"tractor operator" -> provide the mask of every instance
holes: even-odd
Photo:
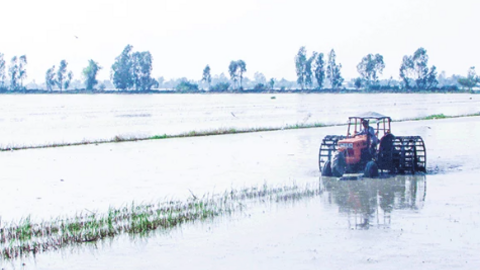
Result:
[[[356,134],[357,135],[368,135],[371,141],[371,146],[374,147],[378,144],[378,138],[376,137],[374,128],[369,126],[369,121],[365,119],[362,120],[363,130]]]

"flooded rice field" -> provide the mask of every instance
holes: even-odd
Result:
[[[324,135],[345,133],[345,126],[189,138],[185,138],[0,152],[2,171],[0,195],[1,225],[30,216],[33,223],[82,213],[106,213],[110,207],[121,207],[133,203],[147,203],[222,193],[227,190],[267,186],[307,186],[316,195],[300,197],[279,197],[273,200],[259,199],[241,202],[241,211],[175,227],[167,230],[156,230],[146,234],[125,234],[99,241],[70,246],[13,260],[0,260],[3,269],[190,269],[395,269],[408,267],[426,269],[478,269],[480,265],[480,184],[477,179],[480,168],[476,155],[480,150],[480,144],[475,143],[476,134],[480,133],[479,117],[394,123],[392,129],[395,135],[418,135],[423,137],[427,148],[427,174],[405,175],[354,181],[344,181],[320,176],[317,162],[318,148]],[[451,114],[477,113],[479,107],[474,101],[477,96],[461,95],[420,95],[420,99],[404,105],[411,118],[438,113]],[[324,121],[320,116],[313,122],[336,121],[351,113],[349,108],[339,106],[338,114],[327,115]],[[385,104],[379,112],[401,118],[401,110],[396,111]],[[314,105],[284,103],[305,111]],[[428,109],[422,109],[422,103],[436,98]],[[283,95],[278,95],[274,101],[269,97],[263,102],[280,101]],[[392,94],[392,99],[410,97]],[[296,115],[284,121],[295,121],[300,114]],[[297,95],[297,99],[307,99],[309,95]],[[100,123],[93,121],[88,125],[100,127]],[[23,134],[24,138],[33,138],[35,134]],[[359,106],[355,110],[363,111],[367,108]],[[349,94],[337,98],[352,98]],[[152,127],[149,132],[160,133]],[[138,132],[133,125],[130,132]]]
[[[172,94],[156,95],[3,95],[0,101],[0,147],[40,145],[56,143],[67,143],[96,140],[109,140],[115,137],[142,137],[166,134],[170,135],[194,131],[201,131],[224,128],[249,129],[259,127],[282,127],[288,125],[319,123],[330,124],[345,123],[348,116],[359,112],[370,111],[372,107],[377,111],[396,119],[420,117],[434,114],[457,115],[477,113],[480,106],[480,99],[477,95],[459,94],[347,94],[343,95],[335,94],[209,94]]]

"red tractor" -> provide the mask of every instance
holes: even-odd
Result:
[[[382,172],[388,172],[393,174],[400,173],[405,173],[426,172],[426,149],[423,139],[419,136],[394,136],[391,132],[391,118],[374,112],[369,112],[355,116],[349,117],[348,127],[346,136],[338,135],[329,135],[324,138],[320,147],[319,154],[319,168],[323,176],[330,176],[341,177],[345,174],[358,173],[362,173],[366,177],[376,177]],[[377,127],[370,127],[370,131],[361,126],[363,122]]]

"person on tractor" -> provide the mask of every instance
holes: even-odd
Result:
[[[371,143],[371,147],[374,148],[378,143],[378,138],[376,137],[374,128],[369,126],[369,121],[365,119],[362,120],[363,130],[356,134],[357,135],[367,135]]]

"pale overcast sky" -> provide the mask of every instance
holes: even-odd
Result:
[[[446,71],[447,75],[457,74],[466,75],[469,66],[480,66],[480,49],[479,22],[480,0],[443,1],[439,0],[405,0],[399,1],[377,0],[343,0],[331,1],[294,0],[93,0],[1,0],[0,32],[0,52],[5,54],[7,66],[14,55],[28,55],[28,81],[44,82],[46,69],[65,59],[74,73],[74,79],[81,79],[81,71],[90,59],[97,61],[103,68],[99,75],[100,79],[110,78],[111,65],[127,44],[133,45],[135,51],[150,51],[154,57],[152,77],[201,79],[203,69],[208,63],[212,70],[212,75],[224,72],[228,77],[228,66],[231,60],[243,59],[247,65],[247,77],[253,78],[255,72],[262,72],[268,78],[296,80],[294,58],[300,47],[305,45],[309,54],[313,51],[328,53],[332,48],[336,51],[338,63],[343,64],[342,75],[346,78],[358,77],[356,66],[367,53],[379,53],[383,55],[386,66],[382,78],[398,77],[398,70],[403,56],[412,54],[418,47],[424,47],[430,57],[429,65],[436,65],[439,72]]]

